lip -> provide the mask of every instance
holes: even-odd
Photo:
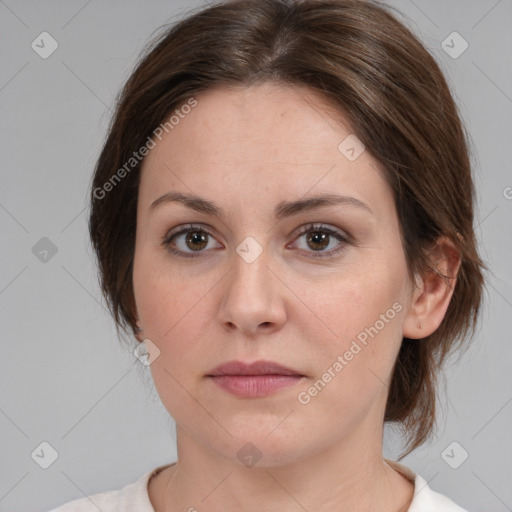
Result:
[[[248,398],[257,398],[267,396],[277,392],[282,389],[292,386],[302,380],[305,376],[298,371],[270,361],[258,361],[249,364],[239,361],[231,361],[218,366],[207,375],[212,381],[226,391],[237,396]]]
[[[207,376],[214,376],[235,375],[237,376],[274,375],[303,376],[299,371],[292,369],[271,361],[262,360],[251,363],[245,363],[241,361],[230,361],[222,364],[213,369]]]

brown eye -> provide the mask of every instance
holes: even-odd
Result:
[[[174,230],[170,233],[166,235],[162,241],[162,245],[171,253],[179,256],[188,257],[202,256],[203,254],[208,252],[207,249],[220,248],[221,244],[215,244],[216,240],[206,229],[199,225],[184,225],[179,231]]]
[[[297,241],[305,240],[301,243],[297,243],[298,248],[309,256],[321,258],[325,258],[332,257],[344,250],[349,242],[349,236],[344,234],[344,232],[319,224],[314,225],[310,224],[301,228],[296,239]]]
[[[324,232],[318,231],[312,231],[308,233],[307,242],[310,248],[316,251],[325,249],[329,244],[330,239],[330,235]]]
[[[201,231],[188,231],[185,241],[187,247],[194,251],[198,251],[205,248],[208,242],[208,233]]]

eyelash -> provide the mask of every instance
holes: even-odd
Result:
[[[345,244],[349,243],[349,237],[344,235],[340,232],[329,227],[323,224],[311,223],[301,227],[295,235],[294,240],[305,234],[312,232],[323,232],[333,237],[340,242],[342,242],[341,246],[326,252],[322,251],[306,251],[309,256],[316,258],[325,258],[332,257],[342,252],[345,248]],[[210,237],[214,238],[212,234],[207,229],[200,225],[194,224],[183,225],[179,231],[170,232],[163,237],[162,241],[162,245],[170,252],[181,257],[192,258],[197,257],[201,257],[205,251],[198,251],[194,254],[181,251],[174,249],[170,246],[172,240],[178,236],[193,231],[197,231],[205,233]]]

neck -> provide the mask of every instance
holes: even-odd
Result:
[[[225,458],[212,450],[197,443],[183,432],[178,429],[178,462],[164,471],[166,475],[159,485],[159,497],[154,500],[155,512],[163,512],[207,510],[211,512],[229,512],[242,509],[248,512],[278,509],[282,512],[295,511],[299,508],[320,512],[335,510],[341,512],[357,510],[361,512],[377,510],[383,512],[400,510],[406,511],[413,496],[414,485],[384,462],[382,455],[382,437],[372,443],[360,443],[346,438],[338,445],[330,445],[324,450],[284,465],[276,464],[272,466],[249,468]]]

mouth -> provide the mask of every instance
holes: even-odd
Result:
[[[259,398],[273,394],[283,389],[295,385],[306,377],[298,371],[278,364],[271,361],[258,361],[251,364],[247,364],[240,361],[231,361],[220,365],[205,376],[210,379],[217,385],[227,392],[240,397],[249,398]]]

